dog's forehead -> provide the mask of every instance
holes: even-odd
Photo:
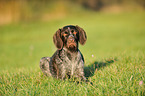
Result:
[[[64,25],[63,30],[69,30],[70,31],[72,29],[76,29],[76,27],[72,25],[68,25],[70,26],[65,26]]]

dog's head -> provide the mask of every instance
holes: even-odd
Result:
[[[84,30],[78,26],[68,25],[70,26],[65,26],[62,28],[57,30],[53,37],[53,39],[54,43],[59,50],[60,50],[64,47],[71,51],[74,51],[78,49],[78,42],[82,45],[84,45],[87,39],[87,38],[86,34]]]

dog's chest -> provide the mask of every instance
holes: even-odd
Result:
[[[63,63],[64,64],[66,73],[71,74],[69,75],[73,75],[76,69],[79,65],[79,64],[81,57],[80,53],[78,52],[74,54],[66,53],[65,53],[64,57],[65,55]]]

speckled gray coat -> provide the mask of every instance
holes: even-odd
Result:
[[[65,79],[67,77],[76,77],[81,79],[82,80],[86,80],[85,76],[84,75],[84,60],[83,56],[78,48],[78,42],[82,44],[83,45],[85,43],[86,39],[86,34],[84,30],[78,26],[68,25],[70,26],[66,26],[61,29],[58,30],[55,34],[53,38],[54,42],[54,43],[58,49],[54,54],[52,57],[43,57],[40,61],[40,68],[45,75],[50,76],[61,79]]]

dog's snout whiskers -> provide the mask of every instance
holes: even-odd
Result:
[[[70,35],[68,39],[70,42],[74,42],[75,40],[73,35]]]
[[[69,39],[69,42],[74,42],[74,39]]]
[[[74,37],[71,33],[70,36],[69,37],[75,38]]]

